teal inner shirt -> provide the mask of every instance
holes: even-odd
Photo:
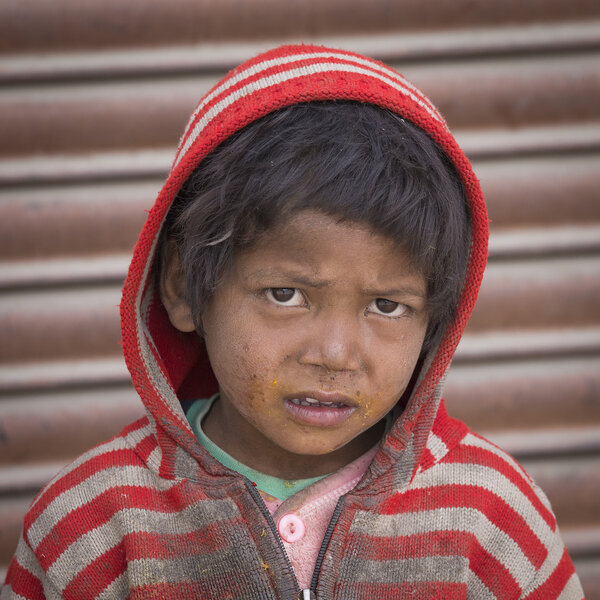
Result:
[[[258,489],[280,500],[285,500],[318,480],[322,479],[325,475],[307,479],[293,480],[285,480],[259,472],[243,464],[228,454],[208,438],[202,429],[202,421],[219,395],[217,394],[208,399],[196,400],[187,411],[186,417],[199,443],[217,460],[226,467],[244,476],[256,484]]]

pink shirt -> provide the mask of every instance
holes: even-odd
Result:
[[[334,473],[316,482],[283,501],[275,498],[264,492],[259,491],[271,514],[277,527],[301,589],[309,589],[320,547],[339,498],[356,486],[364,474],[378,449],[376,445],[356,460]]]

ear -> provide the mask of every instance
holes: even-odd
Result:
[[[162,259],[162,265],[159,284],[159,294],[162,302],[168,314],[171,324],[178,330],[184,332],[190,332],[195,330],[194,322],[190,307],[185,297],[185,277],[180,267],[179,258],[176,246],[173,241],[169,241],[166,245]]]

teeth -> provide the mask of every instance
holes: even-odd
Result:
[[[320,402],[312,398],[305,398],[301,399],[297,398],[291,398],[290,402],[298,406],[315,406],[313,407],[322,406],[327,407],[340,408],[345,406],[345,404],[340,402],[339,403],[331,402]]]

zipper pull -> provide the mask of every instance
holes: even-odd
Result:
[[[303,589],[305,590],[302,590],[301,595],[298,600],[317,600],[315,593],[311,590],[307,589]]]

